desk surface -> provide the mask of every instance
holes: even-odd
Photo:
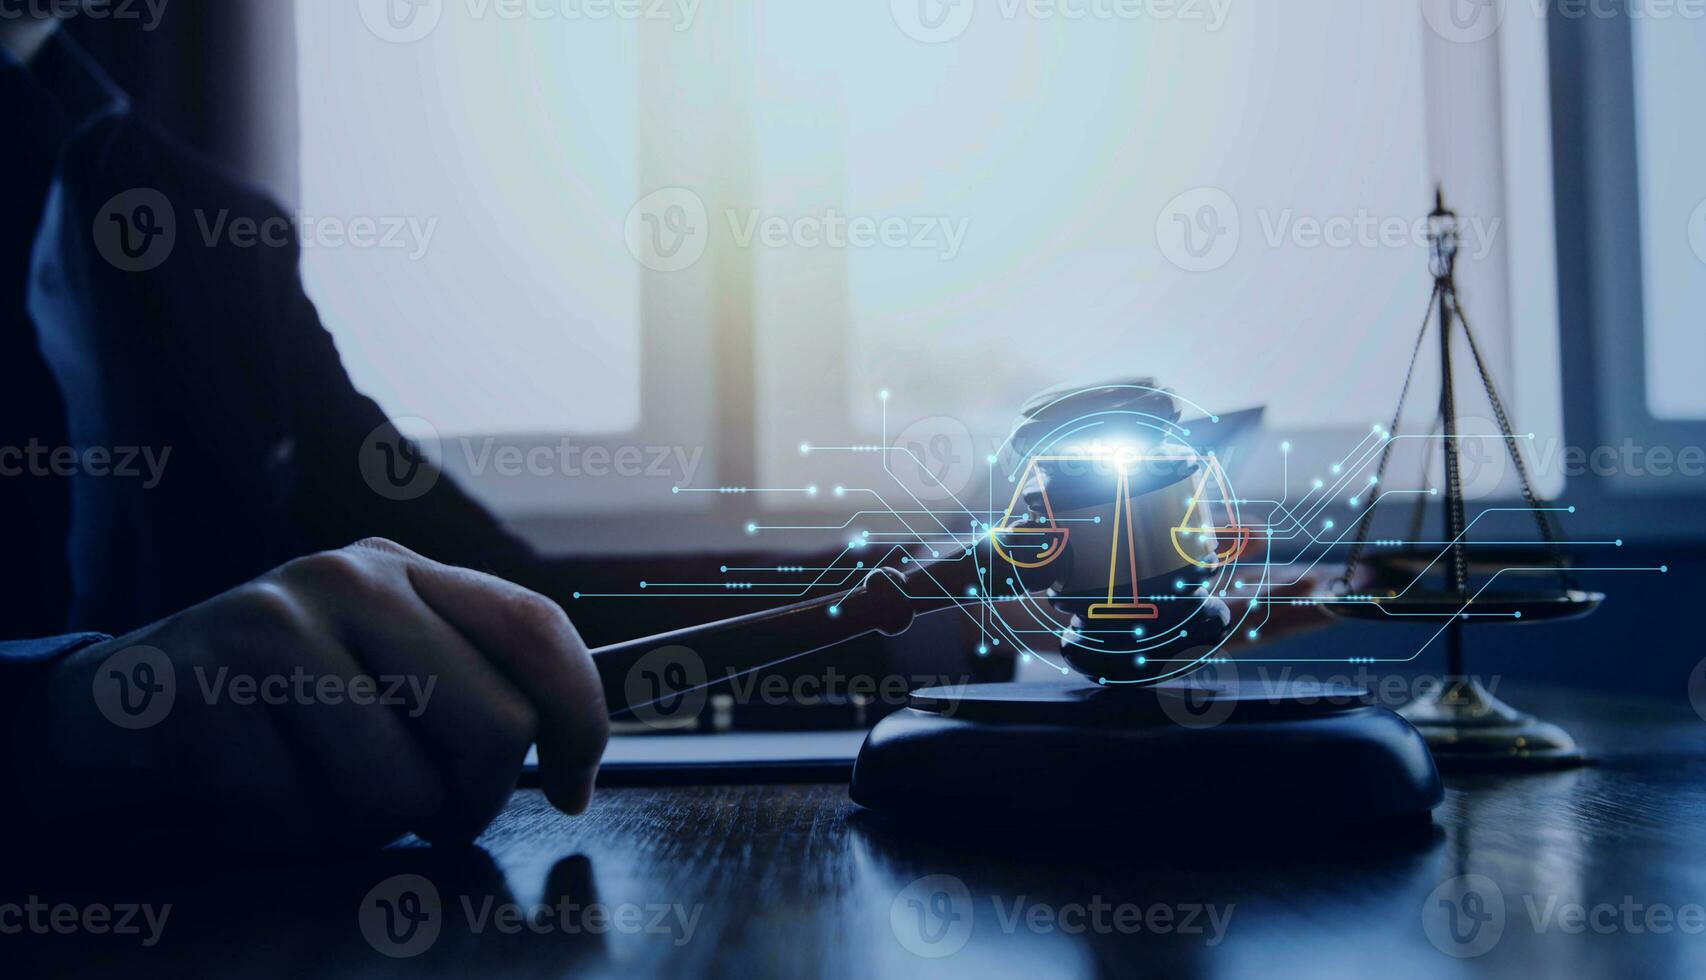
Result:
[[[0,960],[19,953],[56,974],[553,976],[558,975],[939,975],[944,967],[972,975],[1420,976],[1706,974],[1706,726],[1686,708],[1553,697],[1521,699],[1565,722],[1600,761],[1587,770],[1515,777],[1451,778],[1433,829],[1401,841],[1298,844],[1265,834],[1257,801],[1242,840],[1189,835],[1166,856],[1094,852],[1066,820],[975,843],[928,841],[887,832],[861,817],[840,786],[748,786],[607,790],[584,818],[562,818],[533,791],[522,791],[475,848],[452,854],[418,846],[288,867],[230,867],[222,855],[185,856],[196,872],[77,886],[35,878],[0,882],[0,901],[173,903],[158,945],[145,949],[136,936],[0,935]],[[366,938],[357,910],[397,897],[401,874],[431,881],[439,913],[411,938],[431,943],[415,958],[390,959],[374,945],[404,953],[371,917]],[[1435,888],[1461,874],[1483,875],[1479,905],[1458,905],[1460,921],[1448,923]],[[1435,947],[1453,925],[1485,954],[1458,960]]]

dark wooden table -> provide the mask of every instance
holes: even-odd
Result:
[[[584,818],[565,818],[524,790],[474,849],[453,853],[418,846],[293,864],[246,864],[221,854],[178,855],[173,872],[73,883],[31,873],[7,876],[0,902],[172,903],[159,943],[82,931],[0,936],[0,955],[44,975],[203,975],[660,976],[1087,975],[1230,976],[1706,976],[1706,725],[1681,701],[1657,705],[1560,695],[1522,699],[1565,723],[1597,757],[1594,767],[1551,774],[1453,778],[1433,826],[1415,834],[1303,842],[1265,830],[1260,800],[1253,800],[1236,834],[1177,828],[1175,845],[1137,852],[1078,831],[1069,813],[1052,825],[927,839],[877,827],[848,802],[844,785],[607,789]],[[386,933],[381,906],[411,889],[422,904],[419,928]],[[1451,881],[1472,874],[1469,899]]]

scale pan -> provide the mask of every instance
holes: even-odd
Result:
[[[1361,601],[1335,601],[1324,603],[1324,608],[1333,615],[1346,620],[1400,622],[1412,619],[1419,621],[1453,617],[1463,612],[1465,624],[1515,625],[1529,623],[1562,621],[1584,617],[1594,612],[1605,598],[1604,593],[1575,590],[1483,593],[1467,603],[1455,594],[1436,592],[1415,592],[1399,597]]]

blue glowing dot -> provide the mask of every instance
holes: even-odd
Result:
[[[720,567],[720,573],[728,573],[728,566],[724,565]]]
[[[839,605],[832,605],[828,607],[828,613],[831,618],[839,617],[840,609]]]
[[[1185,589],[1185,583],[1181,580],[1175,580],[1175,589],[1180,590]]]
[[[911,560],[910,556],[903,556],[901,559],[901,564],[910,564]]]
[[[1513,618],[1517,619],[1521,619],[1523,614],[1520,610],[1513,612]]]
[[[1324,486],[1324,482],[1320,479],[1314,479],[1313,484],[1314,488],[1320,489]]]
[[[1282,442],[1281,447],[1282,452],[1289,453],[1292,448],[1292,444],[1288,441]]]
[[[996,464],[998,461],[998,457],[994,455],[987,456],[987,462],[992,465]]]
[[[978,656],[987,656],[989,652],[989,647],[982,645],[980,645],[977,650]]]
[[[991,646],[999,646],[1001,641],[997,638],[990,640]]]
[[[890,398],[890,392],[887,390],[881,390],[878,394],[879,399],[886,401]]]
[[[1189,638],[1189,633],[1185,630],[1181,630],[1179,634],[1181,638]]]
[[[1354,508],[1360,505],[1360,499],[1357,497],[1351,497],[1348,502],[1350,506]]]
[[[807,494],[813,496],[817,495],[818,491],[818,487],[814,485],[806,488]]]
[[[757,529],[757,525],[753,523],[748,523],[746,526],[746,532],[750,534],[756,533]]]
[[[1098,524],[1102,523],[1102,519],[1100,515],[1098,515],[1093,518],[1093,523]]]
[[[1101,677],[1096,680],[1099,685],[1106,685],[1108,682],[1105,677]]]
[[[644,590],[648,588],[648,583],[645,581],[641,581],[639,584],[639,589]]]
[[[940,552],[933,549],[931,552],[932,557],[936,558],[940,558]]]
[[[807,443],[801,443],[798,450],[803,454],[809,454],[811,451],[811,446]]]
[[[1335,464],[1331,467],[1331,471],[1335,474],[1341,473],[1341,467],[1339,464]]]
[[[581,598],[581,593],[577,591],[573,593],[573,598],[577,600]]]
[[[1145,630],[1141,627],[1136,627],[1133,632],[1134,636],[1140,638],[1145,635]]]
[[[672,494],[678,494],[681,492],[681,488],[679,486],[675,487],[672,487]]]
[[[1622,538],[1620,538],[1615,540],[1615,546],[1622,547],[1624,543]]]
[[[1567,508],[1567,513],[1573,514],[1576,512],[1576,508],[1573,504]]]
[[[1247,635],[1250,640],[1254,640],[1258,638],[1258,630],[1252,629],[1247,632]]]
[[[865,563],[862,561],[856,563],[856,569],[862,570],[865,566]]]
[[[1140,655],[1136,658],[1136,662],[1139,666],[1146,665],[1148,659],[1144,656]]]
[[[1659,569],[1660,573],[1668,573],[1668,564],[1664,565],[1661,565]]]

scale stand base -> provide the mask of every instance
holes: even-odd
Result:
[[[1237,834],[1283,827],[1340,833],[1427,822],[1444,793],[1435,765],[1414,727],[1373,702],[1366,691],[1343,686],[1186,681],[1134,688],[1011,683],[921,690],[911,695],[911,706],[885,718],[870,733],[858,757],[849,791],[853,802],[883,818],[903,823],[1019,827],[1042,833],[1092,834],[1091,828],[1112,829],[1121,841],[1182,842],[1214,826]]]
[[[1572,737],[1558,726],[1521,712],[1500,700],[1473,678],[1457,678],[1442,682],[1433,682],[1398,713],[1418,729],[1440,769],[1447,771],[1536,771],[1578,767],[1587,761]]]

